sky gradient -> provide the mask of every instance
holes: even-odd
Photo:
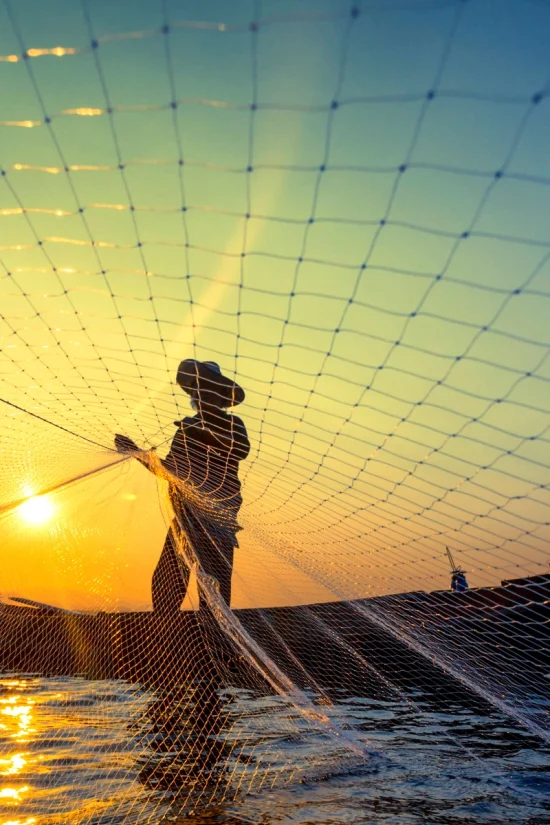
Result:
[[[150,580],[169,517],[153,476],[111,450],[113,434],[120,431],[163,455],[188,402],[173,381],[182,357],[215,360],[246,389],[246,402],[238,409],[250,432],[252,453],[242,467],[244,505],[234,584],[234,606],[274,604],[448,587],[447,544],[475,587],[548,569],[549,391],[550,204],[548,6],[534,0],[450,2],[187,2],[51,2],[47,12],[34,0],[21,0],[0,10],[0,167],[0,327],[4,399],[76,434],[70,434],[3,403],[0,413],[4,461],[0,477],[0,521],[5,560],[0,591],[76,607],[148,608]],[[58,484],[55,519],[42,526],[28,526],[12,503]],[[107,471],[66,483],[113,463]]]

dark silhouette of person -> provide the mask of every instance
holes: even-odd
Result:
[[[461,570],[455,570],[452,575],[451,585],[451,589],[456,592],[464,592],[468,589],[468,585],[465,573]]]
[[[218,583],[221,597],[229,607],[231,596],[231,584],[234,550],[238,545],[236,533],[241,529],[236,520],[242,503],[241,486],[238,474],[239,462],[247,457],[250,447],[245,425],[239,417],[227,413],[226,409],[243,402],[245,395],[241,387],[223,375],[215,362],[186,359],[179,366],[176,379],[180,387],[189,395],[196,414],[175,422],[177,429],[168,454],[160,463],[170,473],[169,492],[175,517],[168,531],[162,552],[152,578],[152,598],[154,612],[165,615],[179,612],[188,588],[190,570],[177,550],[178,542],[186,543],[200,564],[202,572]],[[116,434],[115,445],[119,452],[138,452],[135,457],[150,470],[155,471],[155,466],[130,438]],[[199,594],[202,606],[204,596],[199,578]]]

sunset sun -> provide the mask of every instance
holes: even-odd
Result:
[[[29,525],[41,525],[51,520],[55,510],[54,506],[47,494],[42,496],[35,496],[31,497],[21,504],[18,509],[21,518]]]

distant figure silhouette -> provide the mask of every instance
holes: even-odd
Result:
[[[451,589],[456,592],[464,592],[468,589],[468,585],[465,573],[461,570],[457,570],[453,572],[451,583]]]
[[[242,501],[238,470],[239,462],[247,457],[250,447],[245,425],[239,417],[227,414],[226,409],[242,402],[245,396],[241,387],[223,375],[217,363],[186,358],[179,366],[176,379],[180,387],[189,395],[196,414],[174,423],[178,428],[168,453],[162,464],[172,475],[185,482],[190,482],[195,495],[186,495],[177,482],[170,483],[169,490],[175,517],[168,532],[152,581],[153,611],[164,614],[173,614],[179,611],[187,591],[190,573],[176,549],[177,540],[190,544],[205,574],[219,582],[220,593],[226,604],[230,605],[234,548],[238,546],[236,533],[239,529],[237,517]],[[122,452],[140,451],[137,445],[126,436],[115,435],[115,447]],[[137,455],[137,459],[150,469],[155,470],[143,455]],[[207,506],[203,509],[201,501]]]

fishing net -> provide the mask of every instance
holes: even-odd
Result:
[[[547,4],[506,0],[502,15],[490,3],[419,0],[216,3],[53,3],[38,12],[31,0],[5,1],[0,28],[2,167],[0,214],[0,332],[2,343],[0,514],[2,541],[0,636],[2,775],[11,777],[4,799],[17,807],[17,823],[75,821],[70,795],[47,793],[27,800],[25,778],[38,741],[46,755],[41,771],[47,788],[56,747],[73,754],[77,733],[87,740],[108,785],[102,802],[82,802],[78,822],[160,821],[296,782],[367,766],[375,758],[371,740],[339,712],[339,695],[404,701],[421,714],[414,698],[417,688],[495,706],[537,737],[548,739],[549,635],[549,241]],[[194,413],[175,376],[183,359],[219,364],[220,381],[237,382],[246,398],[225,416],[244,422],[252,449],[238,464],[243,504],[239,510],[215,491],[219,472],[207,468],[201,485],[168,460],[173,439]],[[175,611],[152,610],[151,585],[154,569],[159,591],[178,605]],[[137,450],[114,447],[116,433],[134,440]]]

